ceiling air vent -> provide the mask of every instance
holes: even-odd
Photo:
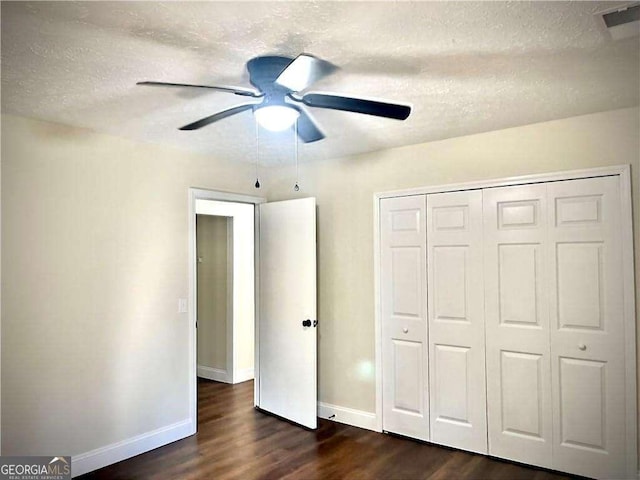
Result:
[[[596,18],[608,33],[613,40],[618,40],[640,35],[640,3],[634,3],[628,5],[616,7],[596,14]]]

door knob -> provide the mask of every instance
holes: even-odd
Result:
[[[310,319],[307,319],[302,321],[302,326],[305,327],[311,327],[312,324]]]
[[[587,347],[585,344],[579,344],[578,346],[579,350],[584,351],[588,348]]]

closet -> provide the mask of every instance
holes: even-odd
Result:
[[[635,342],[624,340],[635,332],[633,284],[630,216],[623,216],[629,185],[618,175],[605,176],[450,191],[381,197],[379,203],[379,283],[382,383],[382,429],[386,431],[453,447],[561,471],[598,478],[626,478],[637,474],[635,362]]]

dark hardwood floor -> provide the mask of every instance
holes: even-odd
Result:
[[[256,411],[253,407],[253,382],[231,385],[199,379],[198,386],[198,434],[78,478],[87,479],[298,479],[306,480],[319,479],[497,479],[514,480],[518,479],[553,480],[577,478],[497,460],[486,457],[356,428],[321,419],[317,431],[308,431],[269,415]]]

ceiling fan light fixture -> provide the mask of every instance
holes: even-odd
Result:
[[[281,105],[271,105],[258,108],[254,110],[254,114],[257,121],[263,128],[275,132],[284,130],[293,126],[299,116],[299,112],[293,108]]]

